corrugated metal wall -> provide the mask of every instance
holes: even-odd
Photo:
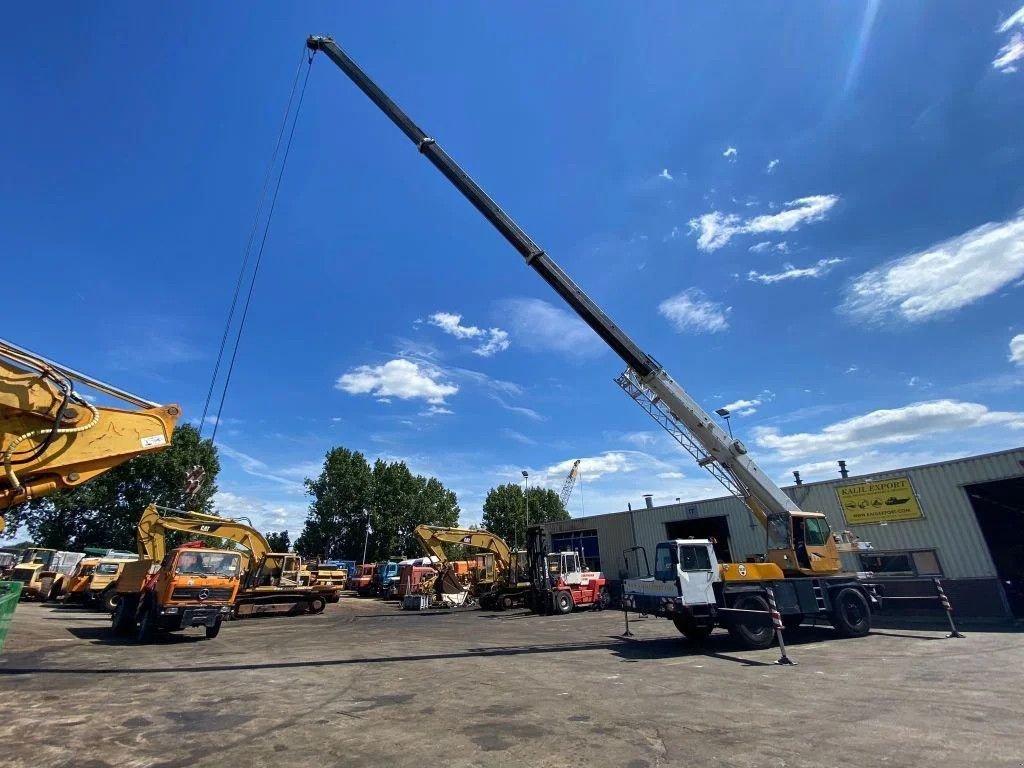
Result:
[[[1024,476],[1024,448],[935,464],[785,488],[803,509],[824,512],[834,531],[851,530],[864,541],[871,541],[877,551],[927,548],[936,550],[945,578],[996,578],[996,572],[963,485]],[[600,544],[602,569],[609,578],[617,579],[626,566],[622,556],[623,550],[634,545],[633,526],[636,533],[636,544],[646,547],[649,557],[653,558],[655,545],[666,538],[665,522],[721,516],[728,518],[733,556],[739,560],[764,551],[764,532],[740,501],[732,497],[647,508],[641,500],[631,513],[616,513],[547,524],[550,533],[593,528],[597,530]],[[871,525],[848,526],[834,489],[840,485],[896,477],[909,476],[924,516],[921,520]],[[853,554],[843,556],[850,571],[861,569]]]

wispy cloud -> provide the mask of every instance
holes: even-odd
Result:
[[[776,158],[769,161],[765,169],[765,173],[769,174],[773,173],[780,163],[780,160]]]
[[[841,311],[858,320],[879,324],[896,318],[915,323],[949,314],[996,292],[1024,275],[1024,210],[1015,217],[1002,222],[988,223],[922,250],[884,264],[855,278],[846,289]]]
[[[698,235],[697,246],[701,251],[711,252],[727,245],[733,237],[742,234],[761,234],[794,231],[804,224],[822,221],[839,200],[838,195],[815,195],[788,201],[779,213],[765,214],[744,220],[738,215],[713,211],[689,221],[690,232]]]
[[[546,420],[544,416],[538,412],[528,407],[512,405],[508,403],[502,398],[495,394],[490,395],[500,406],[506,410],[520,414],[534,421],[542,421]]]
[[[395,359],[378,366],[362,365],[343,375],[337,380],[335,387],[350,394],[369,394],[384,401],[393,396],[403,400],[421,399],[432,405],[443,405],[446,397],[455,395],[460,389],[457,385],[444,381],[445,375],[443,371],[405,359]]]
[[[576,358],[588,358],[602,354],[605,348],[593,331],[575,315],[540,299],[528,298],[502,300],[499,305],[500,311],[513,332],[518,344],[530,349],[555,351]]]
[[[508,428],[503,428],[500,433],[505,437],[525,445],[532,446],[537,445],[536,441],[524,434],[515,430]]]
[[[1018,28],[1024,28],[1024,5],[1004,21],[997,29],[997,33],[1002,34],[1012,33],[1010,37],[997,53],[992,65],[997,71],[1008,74],[1016,72],[1018,68],[1017,62],[1024,58],[1024,36]]]
[[[791,264],[783,264],[783,271],[776,273],[762,273],[752,270],[748,273],[747,280],[754,282],[759,282],[766,285],[788,280],[807,278],[819,278],[828,274],[834,266],[844,262],[843,258],[830,258],[820,260],[810,267],[798,268]]]
[[[672,181],[675,179],[668,170],[669,169],[665,168],[658,174],[659,177],[668,181]]]
[[[307,477],[317,474],[322,467],[314,462],[308,462],[277,468],[272,468],[264,461],[224,444],[220,443],[218,447],[218,452],[234,461],[246,474],[268,480],[283,486],[291,493],[303,493],[302,481]]]
[[[745,416],[754,414],[762,403],[761,399],[756,398],[754,399],[740,399],[725,405],[723,408],[733,414],[741,416]]]
[[[669,321],[678,332],[714,333],[728,330],[727,314],[732,310],[720,303],[708,300],[702,290],[695,288],[690,288],[661,302],[658,308],[659,313]]]
[[[723,152],[722,156],[726,158],[731,162],[735,162],[738,155],[738,149],[732,146],[728,146]]]
[[[457,313],[437,312],[429,316],[428,320],[430,324],[459,339],[473,339],[478,341],[478,345],[473,349],[473,353],[483,357],[490,357],[497,353],[508,349],[510,345],[508,332],[496,327],[485,329],[474,326],[461,325],[462,315]]]
[[[455,412],[443,406],[435,405],[431,405],[419,414],[421,416],[426,416],[428,417],[442,415],[453,415]]]

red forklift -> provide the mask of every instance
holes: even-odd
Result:
[[[602,611],[610,605],[610,596],[605,579],[601,572],[586,570],[581,564],[579,551],[549,552],[543,527],[529,527],[527,534],[527,558],[530,587],[528,605],[531,611],[539,615],[563,615],[578,609],[590,608]]]

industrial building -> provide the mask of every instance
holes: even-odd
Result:
[[[788,486],[783,490],[803,509],[825,513],[834,532],[849,531],[874,548],[843,555],[844,565],[850,571],[871,572],[889,596],[934,595],[934,579],[939,576],[959,615],[992,618],[1024,618],[1024,447],[938,463]],[[614,590],[626,575],[637,576],[634,557],[623,554],[631,547],[643,547],[651,558],[658,541],[677,538],[713,538],[719,560],[743,561],[765,552],[765,532],[742,502],[735,496],[657,506],[649,495],[626,511],[546,524],[553,550],[580,550],[592,568],[603,571]],[[927,610],[934,606],[925,600],[900,602],[900,607]]]

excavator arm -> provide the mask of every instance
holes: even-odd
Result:
[[[437,557],[441,566],[447,565],[448,561],[442,545],[446,543],[463,545],[494,553],[498,568],[506,572],[511,567],[512,559],[510,550],[506,542],[500,537],[490,532],[481,530],[452,528],[421,525],[414,529],[413,534],[428,556]]]
[[[162,405],[145,400],[53,362],[0,338],[0,514],[16,504],[79,485],[143,453],[160,450],[170,445],[173,430],[181,412],[177,405]],[[105,394],[134,406],[135,410],[95,405],[74,390],[76,382],[85,384]],[[4,521],[0,516],[0,532]]]
[[[166,554],[166,533],[171,530],[194,535],[210,536],[230,540],[239,544],[250,552],[250,562],[258,562],[271,551],[268,542],[258,530],[238,520],[197,512],[177,510],[165,510],[152,503],[142,512],[137,528],[137,539],[140,558],[160,562]],[[164,514],[169,511],[175,514]]]

